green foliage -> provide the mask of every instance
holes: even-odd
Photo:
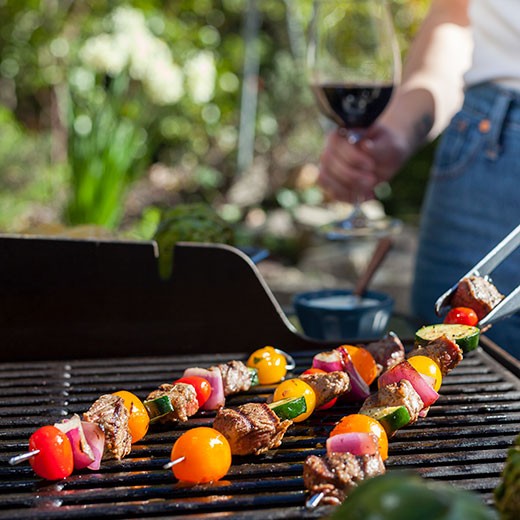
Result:
[[[171,275],[174,245],[178,242],[195,242],[226,243],[230,244],[234,242],[234,231],[213,209],[204,204],[179,204],[175,208],[168,210],[162,215],[161,220],[153,237],[157,242],[159,249],[159,268],[161,276],[166,279]]]
[[[443,482],[423,479],[418,475],[411,472],[397,471],[389,471],[388,473],[363,481],[334,512],[329,520],[364,520],[371,518],[385,520],[459,520],[463,519],[482,520],[497,520],[496,515],[492,510],[483,504],[478,495]]]
[[[59,204],[64,195],[63,191],[66,181],[66,173],[64,168],[56,168],[52,170],[48,167],[49,143],[48,135],[42,134],[33,134],[29,132],[15,120],[12,113],[0,105],[0,232],[17,232],[24,228],[33,225],[38,212],[48,213],[53,211],[53,207]]]
[[[520,433],[516,438],[512,447],[508,450],[506,463],[502,473],[502,477],[500,482],[494,492],[494,497],[496,506],[501,516],[499,517],[503,520],[513,520],[517,518],[520,511]]]
[[[34,0],[0,0],[0,104],[7,106],[21,123],[18,143],[13,149],[11,137],[0,140],[0,180],[0,199],[15,195],[11,208],[19,203],[28,208],[35,189],[34,200],[46,208],[57,207],[70,223],[93,222],[118,229],[127,194],[152,163],[162,163],[179,182],[173,182],[152,205],[159,207],[181,201],[204,201],[219,207],[228,203],[230,189],[237,179],[237,154],[244,55],[243,22],[249,2],[244,0],[133,0],[126,3],[102,0],[41,2]],[[260,203],[267,211],[300,201],[319,206],[321,197],[294,182],[295,175],[305,164],[317,162],[324,137],[318,114],[304,74],[305,40],[313,0],[264,0],[256,2],[260,25],[259,41],[260,67],[256,78],[259,94],[255,128],[255,158],[262,158],[269,181]],[[130,6],[141,12],[151,34],[162,41],[182,73],[182,95],[174,104],[155,103],[149,96],[152,76],[135,77],[128,67],[118,73],[95,70],[84,62],[83,50],[88,39],[114,31],[112,13],[121,6]],[[395,180],[385,206],[393,214],[417,214],[430,158],[429,149],[412,168],[412,184],[404,182],[405,172]],[[425,0],[390,0],[400,37],[403,54],[429,3]],[[197,82],[189,74],[197,75],[196,58],[211,57],[216,76],[204,86],[214,86],[197,97]],[[149,230],[154,211],[142,206],[143,223],[135,223],[137,235]],[[7,229],[24,227],[13,222],[22,212],[19,208],[1,216]],[[242,219],[251,208],[227,204],[236,221]],[[69,178],[59,160],[61,148],[68,155]],[[16,178],[16,182],[32,189],[14,190],[10,183]],[[64,134],[68,133],[68,144],[65,148]],[[21,130],[25,126],[37,134]]]

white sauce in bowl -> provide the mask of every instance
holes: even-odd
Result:
[[[348,310],[358,308],[372,307],[380,304],[380,301],[372,298],[360,298],[354,295],[333,295],[329,296],[325,296],[307,300],[307,305],[311,307],[327,309],[331,309]]]

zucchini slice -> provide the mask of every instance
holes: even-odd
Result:
[[[251,387],[253,387],[259,385],[258,370],[255,368],[248,367],[249,374],[250,378]]]
[[[268,404],[269,408],[282,420],[293,420],[307,411],[307,407],[306,402],[304,396],[298,397],[291,397],[279,400],[272,403]]]
[[[373,418],[380,422],[389,437],[393,435],[397,430],[408,425],[411,421],[411,417],[408,409],[403,405],[399,406],[387,406],[375,407],[371,409],[360,412]]]
[[[174,409],[170,399],[168,395],[163,395],[154,399],[145,401],[143,403],[149,415],[151,424],[156,421],[160,418],[174,411]]]
[[[464,353],[470,352],[478,347],[479,342],[480,330],[478,327],[459,324],[446,324],[442,323],[423,327],[418,330],[415,335],[415,343],[419,346],[423,346],[429,342],[445,334],[448,338],[457,343]]]

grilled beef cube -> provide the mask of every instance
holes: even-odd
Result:
[[[300,379],[310,385],[316,394],[316,408],[319,408],[333,399],[342,395],[350,390],[350,379],[347,373],[338,371],[322,374],[309,374],[301,375]]]
[[[244,392],[249,390],[251,386],[251,376],[248,367],[241,361],[232,360],[225,364],[220,364],[216,366],[220,371],[222,376],[224,391],[224,395],[227,396],[241,392]]]
[[[461,280],[458,284],[449,304],[453,307],[468,307],[474,310],[480,320],[490,312],[504,297],[496,288],[492,283],[485,278],[478,276],[471,276]]]
[[[285,433],[293,421],[288,420],[280,421],[279,417],[264,403],[247,403],[234,409],[226,408],[221,408],[218,412],[212,426],[222,433],[229,442],[232,454],[237,455],[260,454],[268,450],[279,446]]]
[[[417,355],[422,355],[430,358],[438,364],[443,376],[456,367],[463,358],[463,354],[461,348],[452,340],[445,335],[443,335],[431,341],[424,346],[418,346],[408,354],[407,358]]]
[[[84,421],[98,424],[105,434],[104,459],[113,458],[120,460],[125,456],[131,452],[131,435],[128,425],[129,413],[125,406],[122,398],[112,394],[106,394],[99,397],[83,415]]]
[[[365,479],[374,477],[385,472],[385,467],[380,454],[356,456],[350,453],[330,453],[323,457],[311,455],[305,460],[303,471],[304,486],[314,495],[323,491],[324,495],[321,504],[339,505],[358,484]]]
[[[394,334],[389,334],[381,340],[367,344],[365,348],[371,353],[378,366],[379,374],[388,370],[405,359],[405,350],[403,345],[399,338]]]
[[[161,384],[158,389],[149,394],[146,400],[151,400],[166,395],[169,397],[174,411],[167,414],[159,418],[157,422],[166,423],[179,421],[183,422],[187,421],[189,417],[197,413],[199,406],[195,389],[192,385],[180,383],[174,384]]]
[[[410,424],[416,422],[419,416],[419,412],[423,409],[424,403],[419,395],[408,380],[403,379],[398,382],[387,385],[381,388],[376,392],[368,397],[364,402],[359,412],[362,414],[373,408],[379,407],[398,406],[405,406],[410,414]]]

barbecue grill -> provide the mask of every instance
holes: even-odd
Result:
[[[172,444],[183,431],[194,426],[211,426],[215,413],[198,414],[185,423],[174,426],[155,425],[124,460],[103,462],[100,472],[80,471],[60,482],[49,482],[36,478],[28,464],[10,467],[7,459],[27,450],[28,438],[36,428],[85,411],[102,394],[128,388],[142,398],[159,385],[174,380],[189,366],[208,366],[233,359],[246,359],[250,350],[269,343],[290,351],[296,362],[295,375],[309,367],[314,354],[330,346],[296,334],[248,259],[229,248],[186,244],[175,252],[175,279],[184,282],[165,286],[162,303],[167,302],[166,293],[181,292],[193,281],[199,289],[211,279],[214,288],[224,286],[220,273],[227,270],[225,282],[240,281],[239,288],[229,287],[220,309],[214,309],[218,319],[228,318],[217,327],[215,319],[209,318],[214,342],[206,353],[193,354],[201,341],[212,339],[202,319],[212,306],[197,306],[197,312],[188,310],[189,305],[211,295],[207,289],[195,299],[184,299],[183,317],[194,321],[199,313],[199,333],[188,338],[190,323],[181,332],[172,332],[175,341],[167,341],[167,316],[177,303],[169,304],[169,313],[160,314],[153,323],[162,325],[157,334],[150,324],[145,335],[145,319],[134,325],[134,332],[143,333],[131,342],[132,350],[141,341],[140,351],[121,350],[116,357],[90,313],[76,319],[70,310],[63,310],[74,325],[66,329],[88,349],[83,359],[81,349],[58,338],[55,345],[39,356],[39,360],[21,361],[23,354],[10,352],[9,339],[19,347],[22,338],[38,343],[37,331],[60,332],[57,301],[67,293],[67,287],[57,275],[53,281],[61,284],[50,313],[59,324],[44,321],[49,309],[26,308],[31,336],[14,322],[6,323],[7,332],[2,332],[4,362],[0,364],[0,518],[149,518],[177,516],[190,519],[223,517],[256,518],[321,518],[332,512],[331,506],[305,509],[306,494],[302,477],[302,463],[309,454],[325,454],[325,441],[335,422],[345,414],[357,412],[359,404],[342,403],[328,411],[316,412],[308,421],[291,425],[280,447],[259,456],[234,457],[230,473],[214,485],[185,486],[177,482],[170,471],[161,468],[169,459]],[[484,337],[480,348],[465,357],[461,364],[442,381],[441,396],[425,418],[398,432],[391,440],[387,470],[411,469],[428,478],[444,481],[479,494],[484,502],[492,504],[492,492],[499,481],[507,450],[520,430],[520,364]],[[237,332],[242,347],[234,340],[233,316],[225,306],[239,294],[241,306],[256,318],[247,332]],[[13,279],[24,280],[23,290],[42,299],[50,292],[42,278],[18,272],[11,262],[10,267],[17,272]],[[227,406],[265,400],[274,388],[265,386],[228,398]],[[63,250],[70,246],[66,241],[37,241],[36,248]],[[122,275],[115,280],[102,276],[109,294],[123,279]],[[0,240],[2,260],[17,246]],[[106,318],[115,324],[110,337],[124,327],[113,313]],[[202,267],[206,274],[193,275],[180,268]],[[141,295],[147,287],[142,277],[135,281]],[[80,338],[90,325],[97,333]],[[68,288],[69,295],[79,290],[77,281]],[[100,296],[101,283],[87,297]],[[134,298],[127,283],[126,299]],[[94,356],[97,337],[99,356]],[[229,255],[235,270],[228,267]],[[53,343],[42,337],[46,346]],[[52,254],[45,261],[51,265]],[[127,261],[127,275],[132,271]]]

